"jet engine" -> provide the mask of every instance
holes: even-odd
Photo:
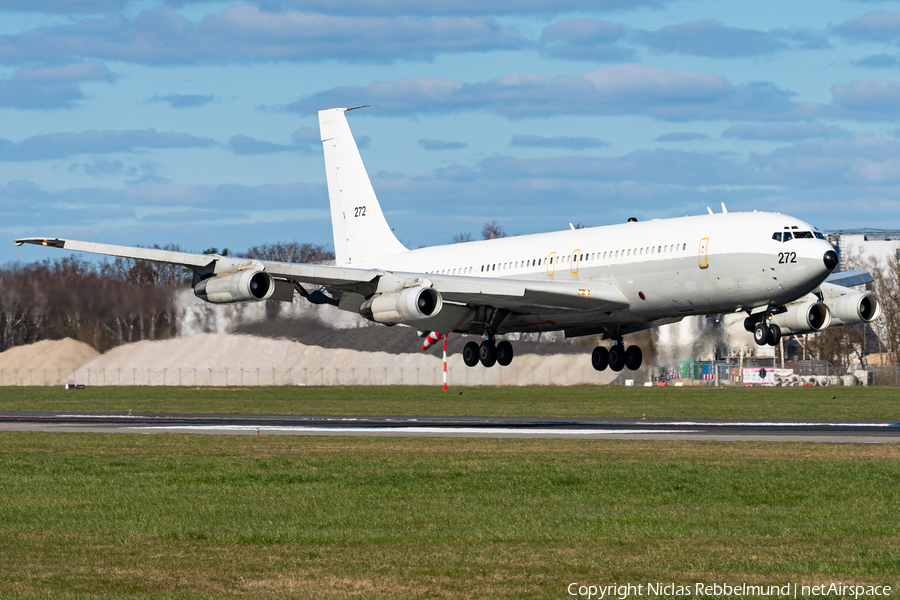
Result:
[[[275,283],[271,275],[264,271],[256,270],[244,270],[231,275],[210,277],[197,283],[193,289],[196,296],[210,303],[223,304],[266,300],[272,296],[275,290]]]
[[[438,291],[430,287],[419,286],[407,288],[395,293],[384,293],[376,295],[364,302],[359,309],[360,314],[370,320],[386,324],[394,324],[436,316],[442,308],[442,298]]]
[[[881,304],[877,296],[866,291],[837,297],[825,299],[824,302],[829,306],[832,316],[832,322],[836,325],[853,325],[871,322],[881,314]]]
[[[787,311],[773,316],[769,323],[779,325],[782,334],[801,334],[821,331],[827,328],[831,323],[831,311],[826,304],[818,302],[808,302],[788,306]]]

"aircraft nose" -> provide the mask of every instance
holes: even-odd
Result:
[[[834,270],[838,263],[838,258],[836,252],[832,250],[830,250],[824,253],[823,260],[824,264],[826,268],[830,271]]]

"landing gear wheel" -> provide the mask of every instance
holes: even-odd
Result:
[[[513,347],[509,341],[503,340],[497,344],[496,348],[497,358],[497,363],[502,366],[507,366],[513,361]]]
[[[780,327],[776,324],[769,325],[769,334],[767,342],[769,346],[776,346],[779,344],[781,337],[781,331]]]
[[[609,365],[609,352],[604,346],[597,346],[592,353],[591,360],[593,368],[598,371],[604,371]]]
[[[642,361],[642,351],[640,347],[632,345],[628,347],[625,351],[624,361],[625,367],[632,371],[637,370],[641,367]]]
[[[470,341],[464,346],[463,353],[463,360],[467,367],[475,367],[479,362],[479,345],[475,342]]]
[[[610,369],[616,372],[620,372],[624,368],[626,359],[625,354],[625,348],[621,345],[617,344],[610,348],[608,352],[609,364]]]
[[[493,341],[485,340],[487,341],[482,342],[479,349],[479,355],[481,364],[487,368],[493,367],[496,362],[497,356],[497,351]]]
[[[770,332],[768,325],[764,322],[759,322],[761,323],[757,323],[754,329],[754,339],[757,345],[761,346],[766,344],[769,338]]]

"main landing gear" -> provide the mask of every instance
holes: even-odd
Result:
[[[761,320],[754,323],[750,318],[746,319],[744,325],[746,330],[753,333],[756,344],[760,346],[766,345],[777,346],[781,339],[782,333],[779,325],[773,323],[769,325],[765,317]]]
[[[598,371],[604,371],[607,367],[616,372],[622,371],[624,367],[630,370],[635,370],[639,369],[642,363],[642,349],[638,346],[631,346],[625,347],[623,341],[619,340],[612,347],[608,349],[602,346],[595,347],[592,353],[591,360],[593,368]]]
[[[760,346],[764,345],[777,346],[779,343],[782,335],[780,327],[776,324],[769,325],[764,322],[761,322],[756,324],[753,331],[754,335],[754,341]]]
[[[474,367],[480,362],[483,366],[488,368],[498,364],[502,366],[508,366],[512,362],[514,354],[512,346],[510,342],[505,340],[495,344],[494,339],[490,338],[482,342],[480,345],[475,342],[468,342],[465,346],[463,352],[463,359],[465,364],[470,367]]]

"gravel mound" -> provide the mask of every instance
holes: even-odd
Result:
[[[204,333],[161,341],[143,341],[116,348],[86,364],[71,378],[71,382],[92,385],[291,385],[439,385],[444,373],[440,356],[424,352],[396,354],[385,352],[364,352],[343,348],[326,348],[284,339],[273,339],[254,336]],[[480,366],[469,368],[462,363],[461,352],[448,355],[448,379],[452,385],[570,385],[578,383],[608,383],[617,375],[609,371],[598,373],[591,368],[589,356],[525,354],[516,358],[512,366],[487,369]],[[422,341],[410,330],[420,347]]]
[[[28,345],[15,347],[0,353],[0,383],[7,385],[14,383],[30,385],[55,385],[72,372],[99,357],[100,353],[87,344],[68,338],[60,340],[45,340]]]
[[[422,354],[421,346],[424,340],[417,335],[417,330],[410,327],[375,325],[346,329],[335,329],[315,318],[281,318],[241,324],[235,328],[235,333],[268,338],[292,340],[310,346],[338,349],[350,349],[368,352],[382,352],[392,354]],[[562,354],[589,354],[592,349],[560,341],[553,342],[511,341],[516,355],[533,354],[543,355]],[[479,337],[451,334],[448,340],[448,354],[461,354],[464,344],[470,341],[480,342]],[[440,356],[442,347],[439,342],[425,353]]]

